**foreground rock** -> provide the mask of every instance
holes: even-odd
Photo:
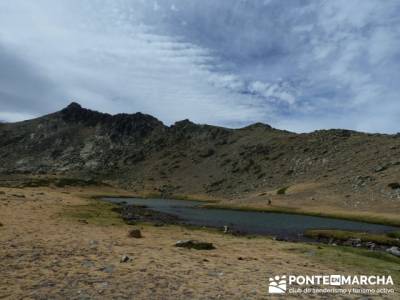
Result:
[[[397,247],[393,246],[393,247],[387,249],[386,251],[389,253],[398,257],[400,257],[400,249]]]
[[[143,237],[140,230],[136,229],[132,229],[134,230],[130,230],[129,233],[129,237],[136,238],[141,238]]]
[[[120,260],[121,263],[125,263],[131,261],[131,258],[129,256],[125,255],[123,255]]]
[[[180,240],[175,243],[175,246],[184,248],[200,250],[211,250],[215,249],[214,245],[212,243],[196,241],[197,240]]]

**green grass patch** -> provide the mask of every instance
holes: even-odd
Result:
[[[296,249],[291,248],[291,250],[299,253],[316,262],[336,269],[339,268],[343,269],[342,273],[347,270],[349,274],[354,273],[352,274],[389,275],[393,277],[394,282],[398,284],[400,281],[400,259],[387,253],[378,251],[372,251],[364,249],[342,246],[318,245],[304,245]]]
[[[400,241],[395,238],[391,237],[386,234],[374,234],[362,232],[347,231],[341,230],[327,230],[309,230],[305,232],[305,236],[313,238],[332,238],[336,240],[345,241],[352,238],[356,238],[361,240],[363,242],[373,242],[377,244],[393,246],[400,246]]]
[[[83,205],[69,206],[64,208],[60,215],[62,217],[68,218],[78,222],[79,221],[83,222],[85,221],[89,224],[99,225],[104,226],[119,225],[123,225],[124,223],[119,214],[112,209],[118,206],[117,205],[110,203],[92,200],[87,204]]]
[[[393,238],[400,239],[400,231],[396,231],[388,233],[387,232],[387,236]]]

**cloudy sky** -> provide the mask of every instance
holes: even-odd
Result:
[[[187,118],[199,123],[238,127],[257,122],[268,123],[275,127],[300,132],[326,128],[346,128],[365,131],[394,133],[400,130],[400,0],[312,0],[104,0],[0,0],[0,121],[16,121],[34,117],[60,109],[73,100],[89,108],[111,113],[140,111],[151,114],[168,124]]]

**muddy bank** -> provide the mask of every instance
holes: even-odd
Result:
[[[171,214],[166,213],[153,210],[143,205],[134,205],[122,204],[112,210],[118,212],[125,223],[130,224],[134,224],[143,222],[148,223],[152,223],[155,225],[161,226],[169,224],[176,225],[182,225],[184,224],[183,220],[176,216]]]

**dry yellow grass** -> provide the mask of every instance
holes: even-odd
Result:
[[[0,195],[0,221],[4,226],[0,227],[0,298],[11,299],[201,299],[268,299],[267,282],[269,276],[277,274],[343,274],[377,272],[367,264],[374,264],[393,273],[400,269],[398,264],[365,257],[356,253],[341,253],[343,260],[332,260],[340,250],[325,246],[285,243],[263,238],[236,237],[215,232],[172,226],[159,227],[145,226],[141,227],[144,239],[131,239],[126,236],[132,227],[119,222],[115,215],[94,213],[89,196],[105,194],[124,195],[129,194],[109,188],[96,190],[71,188],[58,189],[44,188],[6,189],[0,188],[5,194]],[[199,251],[176,248],[172,246],[179,239],[197,239],[214,243],[217,249],[210,251]],[[121,255],[128,255],[132,261],[120,264]],[[113,221],[103,222],[105,215]],[[81,218],[86,220],[88,224],[83,224]],[[76,215],[76,211],[87,214]],[[393,298],[399,298],[397,293]]]

